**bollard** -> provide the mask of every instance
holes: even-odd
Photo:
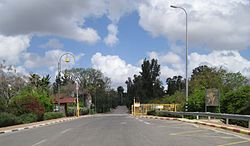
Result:
[[[196,115],[196,119],[198,120],[199,119],[199,115]]]
[[[229,120],[230,119],[226,118],[226,124],[229,124]]]
[[[210,118],[212,117],[208,116],[208,120],[212,119]]]
[[[184,115],[182,115],[182,118],[184,118]]]
[[[250,128],[250,119],[248,122],[248,128]]]

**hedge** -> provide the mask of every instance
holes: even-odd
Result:
[[[10,126],[13,125],[20,124],[20,122],[16,116],[12,114],[8,113],[0,113],[0,127]]]
[[[63,113],[59,112],[47,112],[45,113],[44,114],[43,119],[46,120],[54,119],[61,118],[65,116]]]

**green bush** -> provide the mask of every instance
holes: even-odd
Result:
[[[8,110],[12,113],[18,116],[21,115],[31,113],[36,114],[39,118],[42,117],[42,116],[45,111],[45,109],[43,105],[39,100],[37,97],[31,96],[15,96],[17,97],[13,97],[9,106],[9,108]]]
[[[87,108],[80,108],[80,115],[85,115],[89,114],[89,109]]]
[[[45,113],[44,114],[43,119],[46,120],[54,119],[61,118],[65,116],[63,113],[57,112],[47,112]]]
[[[148,112],[147,110],[147,115],[156,115],[156,110],[149,110]]]
[[[24,114],[18,117],[18,118],[21,124],[22,123],[24,124],[34,122],[38,120],[38,116],[32,113],[26,113],[28,114]]]
[[[75,114],[75,107],[69,107],[67,111],[66,116],[74,116]]]
[[[0,113],[0,127],[10,126],[13,125],[20,124],[19,120],[18,119],[15,115],[8,113]]]

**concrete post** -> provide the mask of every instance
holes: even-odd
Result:
[[[226,124],[229,124],[229,119],[227,117],[226,122]]]

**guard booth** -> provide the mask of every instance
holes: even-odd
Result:
[[[76,103],[76,98],[72,97],[63,97],[62,99],[61,97],[59,101],[60,105],[60,111],[66,115],[68,111],[67,106],[67,104],[74,103]],[[54,102],[53,100],[54,105],[58,106],[57,107],[56,110],[58,111],[59,110],[58,105],[58,98],[54,98]]]

